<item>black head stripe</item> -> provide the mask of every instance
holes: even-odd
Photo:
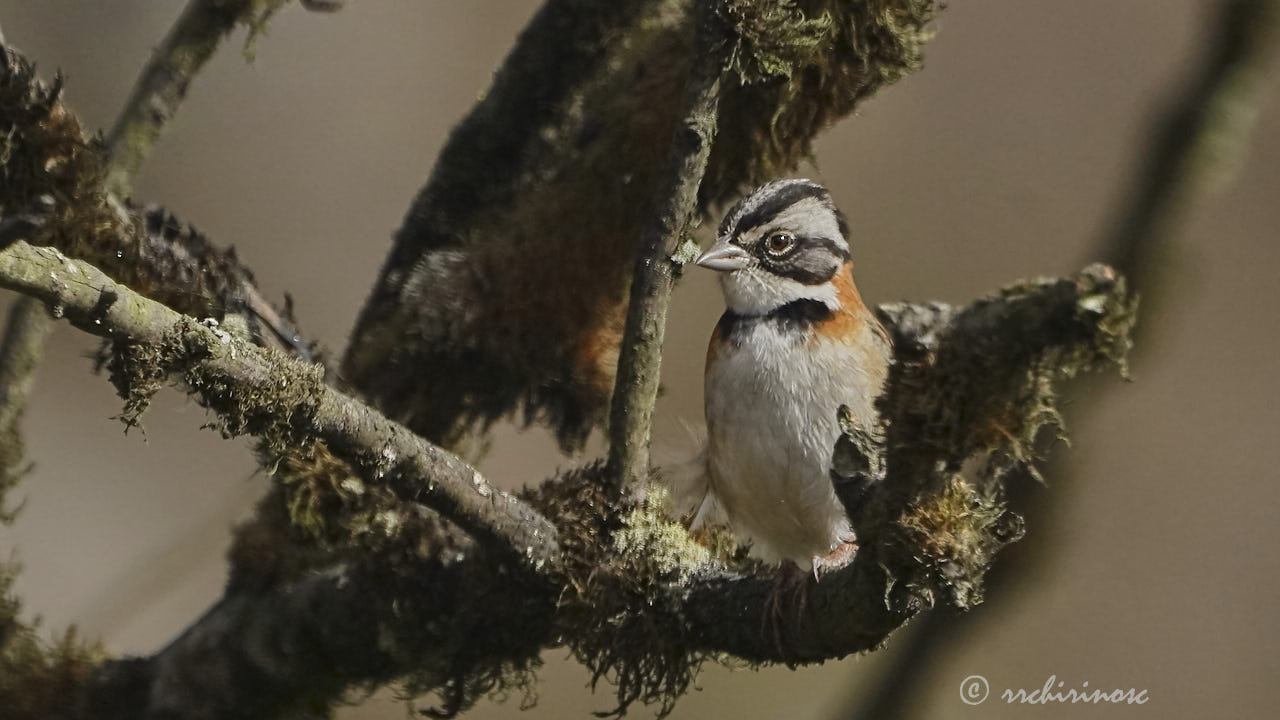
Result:
[[[829,282],[841,265],[834,261],[832,257],[824,253],[820,255],[804,254],[798,256],[792,261],[769,267],[771,271],[782,277],[788,278],[804,285],[819,285]]]
[[[794,280],[805,285],[818,285],[829,281],[848,259],[849,253],[843,246],[830,239],[823,237],[803,237],[796,240],[796,251],[781,258],[774,258],[766,252],[758,253],[763,265],[774,274]]]
[[[787,208],[805,199],[818,198],[830,205],[830,196],[823,187],[806,181],[798,181],[785,184],[774,190],[761,189],[744,199],[726,218],[725,224],[721,229],[722,234],[730,229],[736,235],[740,235],[767,222]],[[747,206],[761,194],[765,195],[755,203]],[[736,217],[736,222],[730,222]]]
[[[825,237],[807,237],[802,240],[806,248],[822,248],[829,252],[840,260],[842,264],[850,259],[850,253],[847,245]]]
[[[850,238],[850,230],[847,217],[844,213],[837,208],[835,208],[833,203],[832,206],[836,217],[838,229],[843,238]],[[846,259],[848,254],[846,249]]]

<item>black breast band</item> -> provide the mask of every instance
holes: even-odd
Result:
[[[801,336],[815,324],[831,317],[833,311],[824,303],[818,300],[802,299],[785,304],[763,315],[743,315],[727,309],[718,322],[718,330],[721,337],[736,346],[740,345],[747,333],[761,324],[775,324],[780,332],[794,332]]]

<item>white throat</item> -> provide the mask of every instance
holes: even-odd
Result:
[[[728,310],[737,314],[749,316],[762,316],[790,303],[800,300],[810,300],[821,302],[833,311],[840,309],[836,286],[830,281],[819,285],[807,285],[768,272],[756,267],[741,270],[720,275],[720,281]]]

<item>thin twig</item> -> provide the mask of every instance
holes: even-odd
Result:
[[[152,352],[173,353],[172,362],[146,369],[159,375],[181,373],[192,395],[224,419],[223,432],[263,435],[281,433],[321,440],[370,482],[386,484],[404,501],[422,503],[449,518],[492,550],[541,568],[558,560],[556,529],[543,517],[516,497],[491,487],[475,469],[357,401],[324,384],[317,368],[270,352],[190,319],[117,283],[89,263],[67,257],[50,248],[34,248],[21,241],[0,253],[0,285],[41,299],[81,329],[99,336],[143,344]],[[256,418],[264,422],[250,424],[245,418]]]
[[[134,178],[150,154],[163,129],[176,112],[194,75],[200,70],[233,27],[251,17],[254,10],[252,1],[220,3],[209,0],[192,0],[145,66],[108,139],[104,185],[108,201],[123,209],[123,205],[110,196],[127,196]],[[19,421],[37,371],[43,347],[55,327],[42,303],[24,296],[15,301],[5,333],[5,342],[0,349],[0,436],[7,439],[9,448],[4,454],[0,475],[12,480],[22,461]],[[283,345],[309,360],[309,349],[293,329],[249,282],[243,290],[247,309],[261,319]],[[11,238],[0,238],[0,248],[16,239],[25,238],[38,227],[22,215],[2,218]],[[0,48],[6,44],[0,31]]]
[[[676,278],[685,261],[676,250],[689,229],[697,203],[697,194],[716,132],[720,82],[725,63],[721,53],[725,45],[713,0],[698,2],[695,56],[681,108],[682,121],[677,128],[662,178],[654,197],[661,198],[636,261],[610,416],[609,475],[621,488],[633,484],[648,475],[652,417],[659,386],[661,357],[669,299]]]
[[[105,183],[107,190],[124,198],[129,195],[136,176],[157,142],[166,124],[174,117],[194,78],[237,24],[247,20],[254,11],[254,3],[249,0],[218,2],[214,0],[190,0],[180,16],[144,67],[123,110],[106,138],[109,160]]]
[[[244,19],[252,3],[245,2],[238,6],[203,0],[192,0],[146,66],[107,140],[108,160],[104,182],[107,190],[118,195],[127,195],[134,177],[149,155],[165,124],[175,113],[193,76],[212,55],[218,44],[236,23]],[[17,422],[25,405],[47,339],[55,326],[42,303],[24,296],[17,300],[10,314],[4,343],[0,350],[0,437],[18,439]],[[0,32],[0,47],[5,42]]]
[[[258,10],[253,1],[219,2],[212,0],[191,0],[144,67],[125,106],[107,137],[108,165],[104,183],[108,192],[120,197],[127,197],[138,172],[158,141],[165,126],[176,113],[194,78],[236,26],[252,19]],[[246,308],[269,328],[277,340],[303,358],[310,360],[310,350],[289,322],[285,320],[254,286],[246,285]],[[340,3],[304,3],[308,8],[329,11],[340,9]]]

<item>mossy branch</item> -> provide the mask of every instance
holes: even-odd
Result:
[[[327,707],[349,687],[381,683],[408,673],[416,690],[445,686],[450,708],[522,679],[541,648],[566,643],[597,677],[616,681],[622,707],[636,699],[670,708],[703,660],[726,652],[754,661],[814,662],[874,647],[912,615],[942,600],[966,607],[980,601],[982,577],[997,551],[1020,534],[1020,520],[1002,504],[1003,479],[1014,469],[1030,467],[1034,437],[1056,420],[1055,381],[1124,356],[1133,305],[1114,273],[1094,267],[1072,278],[1023,283],[971,306],[901,305],[882,308],[882,318],[895,336],[898,358],[881,409],[888,422],[886,468],[852,510],[862,546],[852,565],[824,579],[809,596],[808,611],[783,625],[781,643],[759,631],[773,580],[756,568],[699,546],[676,524],[662,518],[658,493],[639,501],[609,492],[601,464],[563,474],[525,501],[491,489],[471,467],[323,383],[319,371],[147,299],[79,259],[20,242],[0,253],[0,285],[33,295],[80,328],[112,339],[111,372],[132,419],[161,384],[175,378],[216,415],[223,433],[258,435],[269,452],[305,448],[320,439],[371,487],[388,489],[407,506],[429,505],[479,540],[454,546],[411,537],[309,574],[261,586],[233,585],[219,604],[152,659],[108,663],[83,688],[82,708],[110,708],[100,717],[266,717]],[[731,114],[744,136],[709,161],[717,179],[704,201],[802,155],[819,124],[850,110],[858,99],[916,66],[930,2],[825,3],[795,2],[797,44],[763,47],[730,95],[755,111]],[[550,3],[534,24],[549,34],[568,20],[576,35],[562,50],[554,32],[523,45],[547,52],[569,77],[556,87],[583,101],[592,120],[564,134],[542,132],[560,120],[491,112],[532,91],[509,76],[465,133],[497,155],[581,160],[584,146],[616,176],[616,157],[594,140],[628,136],[596,127],[594,87],[630,87],[647,51],[689,57],[677,25],[644,24],[671,9],[660,2],[621,3],[599,16],[587,11],[606,5],[564,0]],[[517,237],[539,223],[513,222],[492,207],[538,207],[561,227],[568,208],[578,217],[636,218],[547,182],[537,161],[492,186],[448,185],[459,193],[428,192],[405,224],[419,231],[440,217],[442,197]],[[94,166],[77,132],[48,135],[64,150],[61,197],[89,198],[76,212],[106,225],[54,221],[36,238],[90,236],[121,252],[130,213],[90,182]],[[421,291],[469,277],[460,241],[435,230],[400,238],[383,280]],[[676,148],[666,202],[646,250],[662,263],[678,237],[706,150],[700,134],[697,147]],[[645,28],[622,81],[605,70],[621,56],[600,47],[597,21]],[[387,376],[379,337],[431,326],[401,307],[379,307],[373,317],[390,318],[359,351],[376,359],[363,369]],[[42,133],[70,116],[28,82],[17,96],[26,126]],[[617,290],[635,258],[633,237],[581,266]],[[800,59],[840,70],[817,74],[817,86],[786,77],[759,77]],[[669,278],[654,282],[633,328],[660,323]],[[526,390],[523,376],[496,384],[498,396],[482,415],[505,412]],[[657,102],[657,120],[644,136],[670,138],[681,115]],[[490,378],[485,349],[446,347],[452,362],[470,363]],[[716,82],[694,82],[687,110],[714,108]],[[450,314],[475,306],[437,295],[413,306]],[[613,465],[633,477],[644,464],[643,441],[636,454]],[[490,136],[515,116],[524,129],[509,143]],[[549,146],[510,152],[553,137],[572,137],[573,153]],[[595,388],[563,406],[578,413],[600,399]],[[617,300],[609,289],[579,294],[588,306]],[[986,461],[973,482],[960,478],[958,468],[975,459]],[[824,24],[802,21],[833,7],[830,47]],[[676,68],[682,82],[710,67],[691,62]],[[554,197],[577,198],[591,211],[540,202]],[[23,162],[48,160],[38,146],[18,154]],[[429,275],[406,279],[400,259]],[[398,287],[380,287],[374,298],[401,297]],[[600,328],[569,313],[570,327]],[[625,102],[612,110],[629,118],[637,108]],[[453,173],[475,156],[459,150]],[[637,416],[631,429],[645,436],[648,421]],[[762,3],[734,0],[741,10],[760,10]],[[656,375],[657,365],[640,360],[636,369]],[[448,425],[457,415],[446,404],[440,415]],[[33,206],[27,195],[4,210]],[[564,173],[593,185],[596,175]],[[567,268],[564,254],[541,252]],[[577,349],[600,350],[590,336]],[[529,378],[548,369],[530,362]]]
[[[316,681],[334,698],[346,684],[382,681],[417,667],[448,665],[462,652],[470,672],[531,656],[536,648],[566,642],[600,676],[617,680],[621,699],[668,703],[686,689],[699,662],[720,652],[756,661],[810,662],[871,649],[910,617],[944,599],[964,607],[980,601],[982,578],[999,548],[1020,536],[1020,520],[1002,506],[1002,481],[1012,469],[1031,463],[1030,441],[1057,418],[1052,399],[1056,380],[1124,358],[1134,307],[1120,280],[1105,267],[1092,267],[1071,278],[1021,283],[962,309],[938,305],[887,305],[880,314],[894,335],[898,357],[882,406],[889,425],[885,474],[854,513],[862,544],[853,564],[811,588],[807,612],[784,624],[782,645],[759,631],[773,579],[707,553],[652,507],[608,494],[598,466],[545,483],[530,504],[490,488],[470,467],[323,384],[314,368],[219,332],[132,292],[83,262],[20,243],[0,253],[0,285],[37,296],[79,328],[114,339],[114,380],[132,401],[142,404],[159,379],[177,376],[217,417],[226,434],[248,433],[295,446],[320,438],[368,482],[390,488],[404,501],[429,505],[532,573],[493,575],[472,548],[433,552],[387,572],[380,554],[335,574],[229,597],[150,664],[153,682],[198,676],[188,662],[244,663],[244,647],[276,647],[279,632],[320,644],[315,651],[377,659]],[[434,614],[411,619],[425,627],[448,627],[455,614],[477,606],[487,607],[485,623],[469,632],[463,645],[437,640],[389,659],[377,632],[348,634],[319,629],[326,619],[372,597],[386,621],[403,627],[409,605]],[[294,678],[272,692],[296,699],[319,690],[295,674],[312,660],[271,654],[272,673]],[[253,693],[215,683],[206,699],[187,686],[182,694],[192,717],[215,717],[194,708]],[[464,573],[426,593],[407,579],[420,576],[424,567]],[[527,613],[517,627],[496,620],[495,602]],[[986,462],[973,483],[958,477],[961,464],[985,456]],[[378,626],[379,615],[361,620]]]
[[[201,323],[120,285],[86,262],[69,258],[53,248],[34,248],[21,241],[0,253],[0,285],[38,298],[78,328],[114,341],[113,380],[126,400],[126,414],[142,409],[161,380],[179,377],[191,394],[218,417],[217,427],[228,435],[248,434],[293,448],[320,440],[370,482],[389,485],[404,501],[428,505],[480,539],[490,550],[539,568],[557,561],[556,529],[528,506],[507,493],[492,488],[476,470],[454,456],[426,442],[362,404],[324,384],[322,369],[243,341],[209,323]]]

